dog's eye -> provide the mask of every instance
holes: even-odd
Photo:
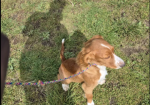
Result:
[[[107,57],[99,57],[102,59],[109,59],[111,57],[109,56]]]
[[[111,57],[109,56],[107,57],[103,59],[109,59]]]

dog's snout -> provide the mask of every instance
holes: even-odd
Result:
[[[125,65],[124,61],[120,66],[120,67],[124,67]]]
[[[117,67],[117,69],[124,67],[125,65],[124,61],[119,57],[115,55],[114,54],[115,59],[115,63]]]

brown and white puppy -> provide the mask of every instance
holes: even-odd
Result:
[[[59,74],[57,75],[58,79],[61,79],[66,78],[84,70],[90,65],[88,64],[92,64],[94,63],[98,65],[96,66],[91,66],[88,70],[81,74],[72,78],[62,81],[62,86],[63,90],[67,91],[69,88],[69,83],[74,82],[80,83],[83,82],[82,87],[85,93],[85,97],[87,98],[87,105],[94,105],[94,103],[92,99],[93,97],[92,93],[94,88],[99,84],[101,84],[101,85],[105,83],[105,77],[107,74],[106,66],[107,67],[114,69],[118,69],[124,66],[125,64],[123,60],[116,55],[115,55],[114,51],[114,47],[110,45],[107,41],[104,40],[102,36],[97,35],[93,37],[88,41],[84,44],[84,46],[77,56],[77,58],[70,58],[66,60],[63,54],[64,52],[64,38],[62,41],[61,51],[60,56],[62,63],[59,69]]]

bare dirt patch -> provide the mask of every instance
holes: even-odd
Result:
[[[144,24],[148,27],[149,27],[150,21],[146,20],[145,20]]]
[[[55,35],[54,33],[51,33],[51,35],[48,40],[44,40],[42,41],[42,45],[45,46],[54,47],[55,45],[54,39]]]
[[[19,42],[19,38],[15,37],[13,43],[14,44],[20,43]]]
[[[111,97],[110,100],[110,105],[117,105],[116,102],[116,98],[115,97]]]
[[[105,86],[108,88],[112,90],[114,90],[114,86],[115,87],[119,89],[123,87],[127,87],[126,86],[125,84],[121,84],[120,82],[114,83],[116,82],[110,82]]]
[[[149,36],[146,37],[142,39],[138,39],[132,42],[131,40],[131,44],[133,44],[133,46],[132,47],[127,45],[127,43],[124,48],[120,49],[125,53],[125,55],[129,57],[130,56],[133,54],[136,54],[144,52],[147,56],[148,55],[149,49],[148,47],[149,43]]]
[[[13,20],[16,20],[18,22],[23,22],[21,21],[25,19],[25,15],[24,12],[25,14],[24,10],[19,10],[21,11],[18,11],[11,16]]]
[[[145,51],[143,49],[139,48],[138,49],[132,48],[125,48],[121,50],[125,53],[125,55],[129,57],[131,55],[134,53],[139,53]]]
[[[24,90],[25,88],[25,91],[30,91],[30,93],[27,94],[26,98],[30,100],[30,102],[34,103],[39,102],[37,103],[41,102],[46,101],[46,97],[45,99],[46,95],[44,87],[32,86],[33,87],[25,86]],[[31,91],[34,93],[30,94],[32,92]],[[34,97],[33,98],[33,96],[34,96]]]
[[[10,43],[14,45],[15,45],[19,43],[24,42],[27,40],[27,37],[22,38],[22,35],[20,33],[19,35],[13,36],[10,37],[9,40],[10,38]]]

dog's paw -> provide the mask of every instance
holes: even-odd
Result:
[[[69,89],[69,85],[67,84],[62,84],[62,87],[64,91],[67,91]]]
[[[91,103],[87,103],[87,105],[95,105],[93,101],[93,99]]]
[[[102,81],[98,83],[101,85],[105,83],[105,80],[102,80]]]

